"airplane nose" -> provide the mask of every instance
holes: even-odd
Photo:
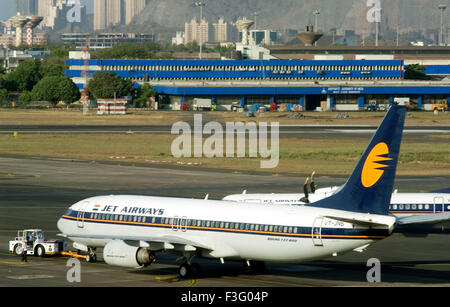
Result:
[[[65,229],[64,224],[65,224],[63,219],[61,218],[60,218],[57,223],[57,227],[63,234],[64,232],[64,227]]]

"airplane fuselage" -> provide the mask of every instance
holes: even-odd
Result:
[[[122,195],[94,197],[83,200],[71,206],[58,222],[58,227],[67,237],[75,242],[92,247],[102,247],[114,238],[125,240],[141,240],[150,243],[148,248],[155,251],[162,250],[181,254],[190,251],[201,257],[241,260],[269,261],[295,263],[344,253],[372,243],[390,235],[396,218],[390,216],[370,215],[373,220],[379,220],[389,226],[375,226],[367,227],[326,217],[337,215],[350,218],[368,215],[364,214],[331,209],[321,209],[303,206],[248,204],[222,201]],[[162,242],[172,242],[169,246]]]
[[[390,201],[389,212],[394,215],[401,216],[419,214],[424,214],[450,212],[450,194],[446,193],[393,193]],[[304,194],[298,193],[261,193],[257,194],[235,194],[224,197],[223,200],[238,202],[245,202],[272,205],[307,205],[300,200],[304,197]],[[327,188],[327,192],[323,192],[319,191],[309,195],[310,204],[333,194]]]

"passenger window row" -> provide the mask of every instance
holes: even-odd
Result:
[[[393,210],[424,210],[422,209],[428,210],[430,209],[430,205],[428,204],[395,204],[390,206],[390,208]]]
[[[146,223],[158,225],[187,227],[196,228],[202,228],[238,230],[259,231],[264,232],[287,233],[298,233],[298,227],[276,225],[244,223],[223,221],[200,220],[194,219],[168,218],[152,217],[129,215],[98,213],[86,213],[86,217],[94,220],[115,221],[119,222]]]

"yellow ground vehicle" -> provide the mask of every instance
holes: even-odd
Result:
[[[447,100],[443,99],[445,100],[443,100],[432,105],[431,110],[433,111],[437,110],[438,111],[448,111],[448,107]]]

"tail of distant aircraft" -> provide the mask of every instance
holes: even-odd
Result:
[[[402,106],[393,105],[387,113],[349,179],[334,195],[314,203],[309,206],[350,211],[354,212],[387,215],[389,211],[389,205],[393,188],[397,163],[404,124],[406,112],[406,107]]]

